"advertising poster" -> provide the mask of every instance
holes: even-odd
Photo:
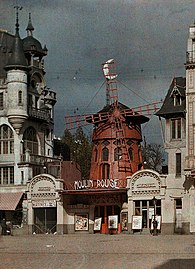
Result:
[[[100,231],[101,229],[102,218],[96,218],[94,222],[94,231]]]
[[[132,216],[132,230],[142,230],[142,216]]]
[[[108,216],[108,229],[117,229],[118,227],[118,215],[111,215],[113,216]]]
[[[75,230],[78,231],[84,231],[88,230],[88,214],[78,214],[76,215],[75,216]]]

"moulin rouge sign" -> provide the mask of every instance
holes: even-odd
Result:
[[[119,189],[118,184],[118,179],[103,179],[101,180],[79,180],[74,182],[74,186],[75,190],[88,189],[94,189],[92,188],[99,189],[104,188]]]

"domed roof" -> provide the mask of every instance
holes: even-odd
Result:
[[[32,36],[28,36],[23,39],[23,43],[24,51],[25,53],[30,51],[34,53],[36,54],[34,55],[47,55],[47,53],[44,47],[44,49],[43,49],[40,42],[35,38]]]
[[[47,55],[47,49],[45,45],[43,49],[41,43],[35,38],[33,36],[34,27],[33,27],[31,19],[31,13],[29,13],[29,19],[27,29],[26,27],[27,33],[27,38],[26,36],[23,40],[24,53],[33,52],[34,56],[43,56]]]

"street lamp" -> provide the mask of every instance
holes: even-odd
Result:
[[[155,195],[152,200],[153,201],[154,209],[154,213],[153,228],[154,228],[153,235],[155,236],[159,235],[157,233],[157,225],[156,214],[156,210],[157,198],[156,200]]]

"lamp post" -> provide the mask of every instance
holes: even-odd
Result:
[[[153,201],[154,209],[154,213],[153,228],[154,228],[153,235],[155,236],[159,235],[157,233],[157,227],[156,212],[156,208],[157,198],[156,200],[155,195],[152,200]]]

